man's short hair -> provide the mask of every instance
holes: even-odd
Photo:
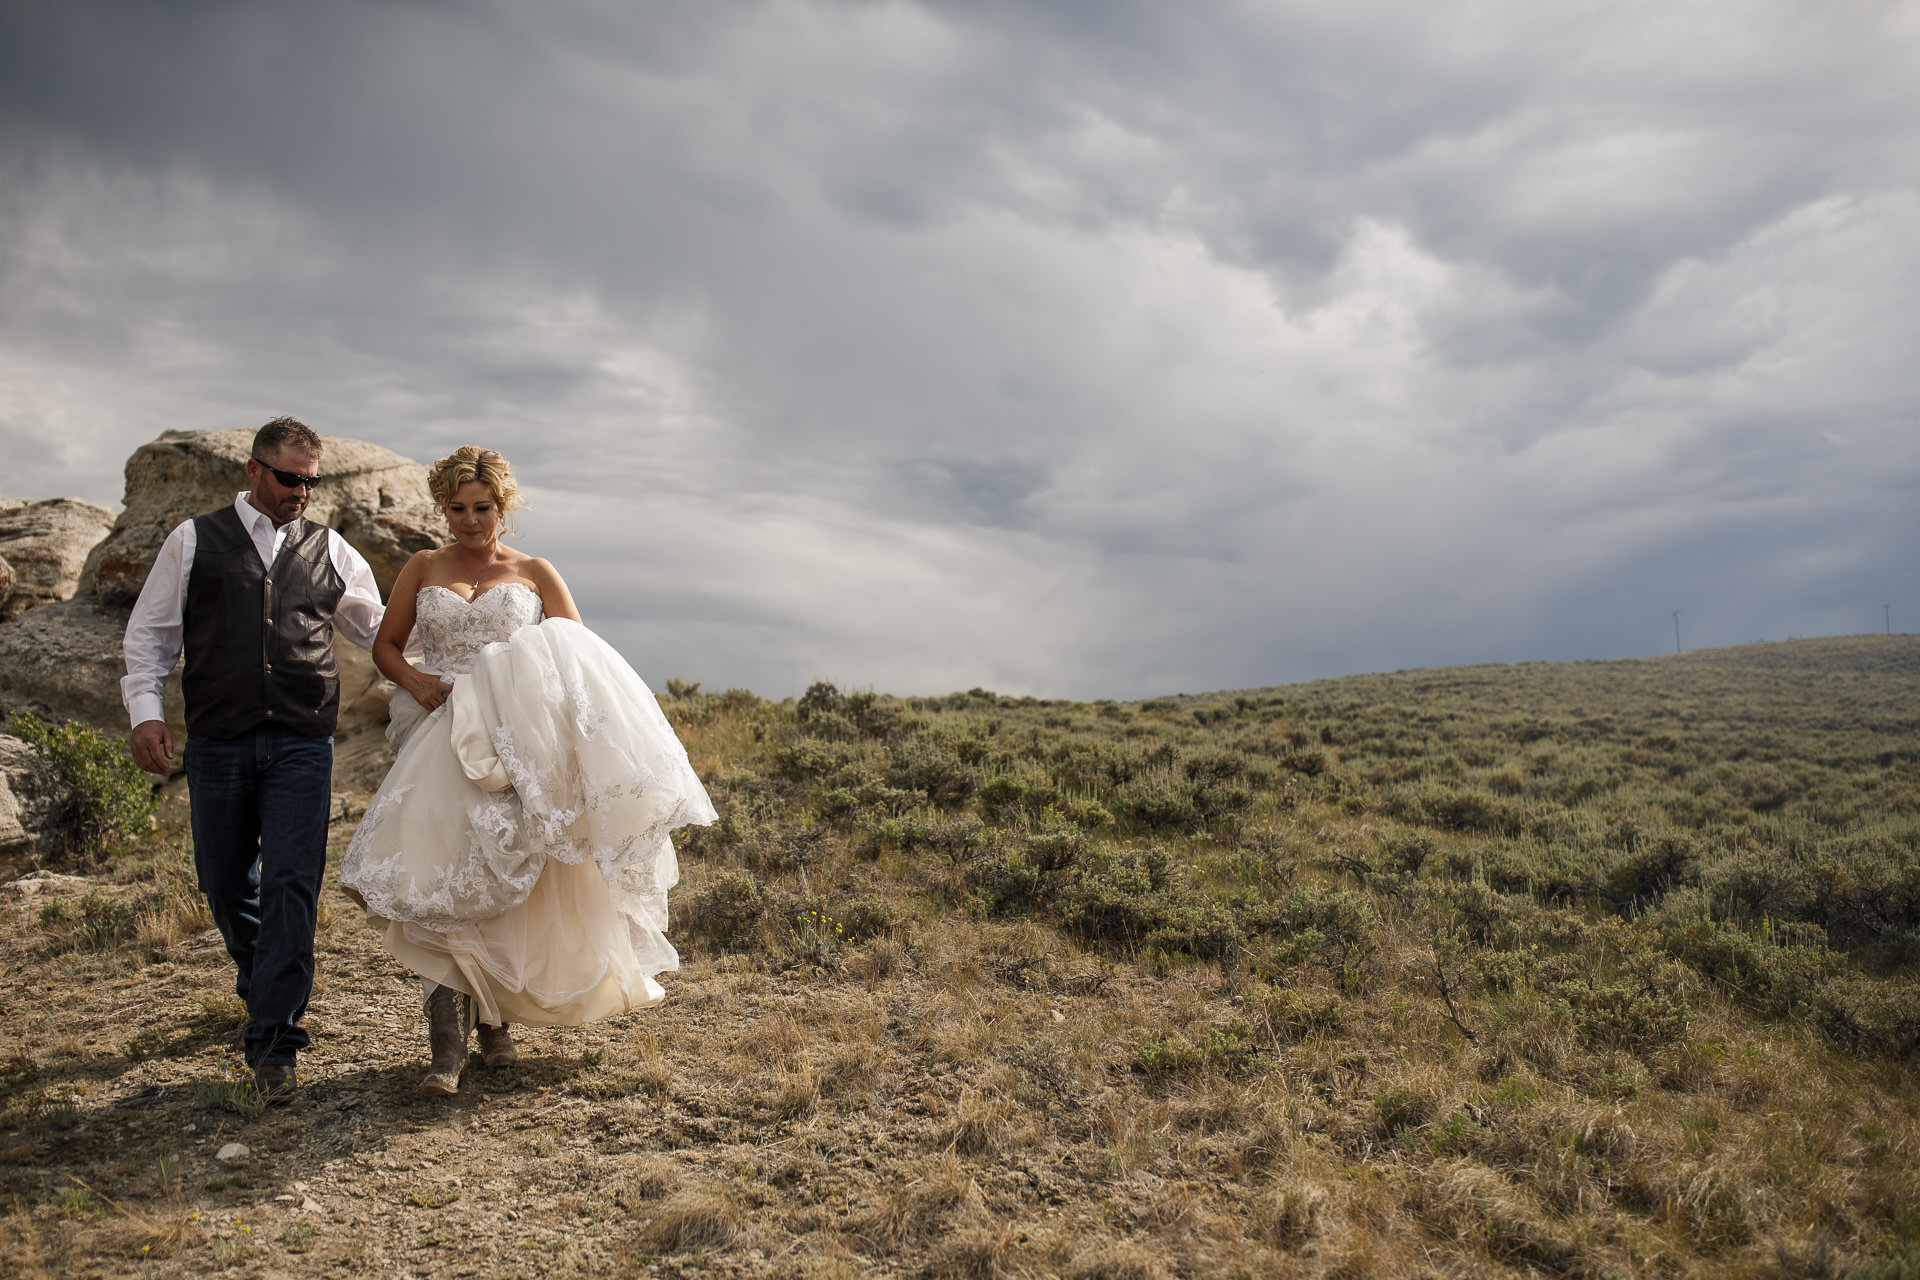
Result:
[[[253,457],[275,458],[282,447],[289,444],[318,458],[323,450],[323,442],[316,432],[292,417],[282,416],[269,421],[258,430],[252,444]]]

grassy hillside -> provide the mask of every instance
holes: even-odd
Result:
[[[163,1240],[157,1274],[193,1274],[232,1258],[233,1225],[155,1235],[166,1213],[267,1214],[307,1145],[350,1132],[314,1191],[348,1206],[302,1237],[250,1245],[286,1270],[391,1264],[450,1276],[485,1256],[489,1273],[1130,1276],[1456,1274],[1920,1276],[1920,639],[1873,637],[1744,647],[1654,660],[1407,672],[1129,704],[1049,702],[984,692],[905,700],[822,687],[780,705],[737,691],[668,703],[724,819],[686,837],[673,931],[688,961],[665,1008],[588,1030],[534,1034],[525,1067],[480,1081],[450,1107],[415,1099],[417,1031],[391,1032],[406,986],[344,907],[326,927],[325,992],[307,1110],[244,1121],[220,1109],[207,1073],[233,1051],[208,1026],[169,1042],[159,1001],[141,1075],[93,987],[144,974],[154,989],[212,981],[218,964],[183,959],[163,918],[179,843],[123,855],[110,874],[148,906],[148,924],[78,937],[68,917],[19,915],[4,1002],[19,1035],[0,1144],[14,1143],[12,1244],[20,1258],[93,1258],[110,1275],[136,1243]],[[156,1178],[126,1160],[111,1101],[146,1080],[165,1116],[280,1145],[273,1174],[225,1186],[197,1148]],[[435,1166],[495,1178],[448,1215],[416,1171]],[[61,1206],[62,1172],[138,1208],[91,1221]],[[56,1018],[102,1029],[55,1045]]]

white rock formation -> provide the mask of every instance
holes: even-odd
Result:
[[[114,523],[114,515],[105,508],[73,497],[0,504],[0,575],[0,621],[11,619],[36,606],[66,600],[75,594],[82,569],[92,549],[104,539]]]
[[[61,801],[53,780],[36,751],[21,739],[0,733],[0,857],[13,857],[53,852],[55,841],[47,832],[48,822]]]
[[[180,521],[232,503],[235,493],[248,487],[245,474],[253,433],[244,429],[219,431],[169,431],[137,450],[126,463],[125,507],[109,535],[86,560],[79,593],[110,607],[130,608],[165,537]],[[432,503],[426,480],[427,468],[374,444],[338,437],[323,437],[322,481],[313,494],[305,517],[336,529],[369,560],[382,591],[387,591],[413,552],[445,544],[445,522]]]
[[[0,627],[0,692],[8,703],[23,704],[42,713],[83,720],[99,728],[124,733],[128,728],[118,684],[125,671],[121,647],[127,618],[123,611],[102,609],[88,600],[75,599],[36,607]],[[184,724],[176,681],[168,691],[168,718],[179,726]]]

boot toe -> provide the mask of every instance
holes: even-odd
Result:
[[[431,1096],[453,1096],[459,1092],[459,1084],[458,1075],[444,1072],[431,1072],[421,1084],[421,1093]]]

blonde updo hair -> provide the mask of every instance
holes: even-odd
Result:
[[[498,452],[469,445],[460,447],[431,466],[428,482],[434,502],[444,508],[463,485],[477,481],[489,486],[503,520],[513,511],[527,505],[520,493],[509,463]]]

